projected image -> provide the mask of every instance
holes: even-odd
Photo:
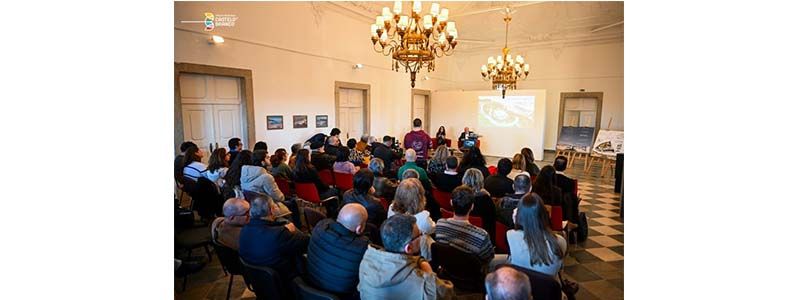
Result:
[[[533,128],[535,100],[535,96],[506,96],[505,100],[499,96],[479,96],[478,106],[478,123],[479,127],[494,127],[517,128]]]

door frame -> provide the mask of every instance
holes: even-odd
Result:
[[[562,92],[560,95],[559,111],[558,130],[556,137],[556,141],[560,136],[560,132],[563,126],[563,122],[565,106],[566,99],[571,98],[592,98],[596,99],[596,120],[595,129],[593,134],[592,141],[594,141],[600,129],[602,116],[603,92]]]
[[[416,89],[412,89],[410,104],[411,109],[410,112],[410,116],[409,120],[413,122],[414,108],[414,95],[421,95],[425,96],[425,120],[423,120],[423,128],[429,135],[431,132],[430,116],[431,106],[431,91],[429,90]],[[413,127],[413,124],[410,125]]]
[[[371,86],[368,84],[353,83],[351,82],[335,81],[334,97],[335,99],[335,106],[336,128],[340,127],[339,109],[340,99],[340,95],[339,91],[341,88],[361,90],[364,94],[364,98],[365,103],[363,104],[364,122],[363,127],[365,132],[361,134],[366,134],[370,133],[370,128],[371,118],[370,114],[371,92]]]
[[[252,70],[199,64],[174,62],[174,67],[174,129],[174,145],[176,154],[180,153],[179,147],[184,138],[184,132],[182,116],[182,105],[179,80],[181,74],[193,74],[223,76],[240,78],[240,88],[244,95],[244,101],[243,112],[246,123],[243,134],[249,147],[253,146],[255,142],[254,102],[253,91]]]

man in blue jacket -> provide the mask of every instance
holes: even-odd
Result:
[[[369,239],[362,235],[365,229],[368,216],[367,210],[359,203],[350,203],[343,206],[336,220],[330,219],[324,219],[315,226],[308,249],[308,278],[311,285],[326,291],[337,294],[343,299],[359,299],[356,289],[360,262],[369,244]]]
[[[239,253],[241,258],[250,265],[265,266],[275,269],[278,273],[286,275],[286,279],[291,279],[299,274],[297,266],[300,256],[307,251],[309,236],[296,229],[292,223],[277,222],[273,214],[277,207],[271,200],[263,197],[256,197],[251,203],[249,223],[241,229],[239,243]]]

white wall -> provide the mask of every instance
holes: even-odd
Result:
[[[478,97],[497,94],[491,90],[480,90],[478,91],[437,91],[432,94],[431,123],[437,126],[431,128],[438,128],[438,124],[443,124],[448,134],[448,138],[454,139],[452,147],[456,147],[457,140],[464,127],[469,127],[473,131],[481,135],[481,151],[485,155],[506,157],[510,158],[524,147],[531,148],[536,159],[541,160],[543,156],[545,117],[545,109],[547,94],[545,90],[521,90],[509,91],[506,95],[522,95],[535,97],[534,119],[534,127],[525,129],[509,128],[483,128],[478,126]]]
[[[517,82],[518,89],[543,89],[547,91],[546,119],[544,143],[544,149],[554,150],[557,139],[560,95],[563,92],[578,92],[581,88],[588,92],[604,92],[601,125],[605,129],[611,119],[611,130],[624,130],[624,45],[622,41],[613,43],[564,47],[530,49],[518,51],[511,46],[511,55],[521,54],[531,66],[532,73],[526,80]],[[438,90],[485,90],[491,88],[491,83],[482,80],[480,73],[480,66],[486,63],[487,56],[500,54],[500,45],[496,51],[484,51],[472,53],[459,53],[453,56],[454,59],[443,62],[436,75],[442,78],[446,78],[451,81],[444,81],[438,86]],[[445,110],[432,110],[431,115],[448,114],[447,107],[433,105]],[[436,102],[437,98],[432,96],[432,102]]]
[[[253,74],[256,140],[265,140],[272,150],[283,147],[288,149],[292,143],[302,141],[319,131],[327,133],[336,125],[334,91],[335,81],[369,84],[371,88],[371,134],[377,136],[388,134],[400,137],[411,127],[411,91],[409,73],[390,71],[391,59],[373,51],[369,37],[369,23],[358,21],[330,10],[315,10],[314,6],[324,4],[304,2],[249,3],[195,2],[175,2],[174,61],[247,69],[252,70]],[[202,24],[181,24],[180,20],[202,20],[204,12],[238,15],[235,27],[218,27],[212,32],[227,38],[222,45],[210,45],[207,41],[210,34],[202,32]],[[284,130],[266,130],[266,115],[284,115]],[[296,115],[308,115],[310,129],[292,129],[292,117]],[[328,114],[330,127],[322,129],[315,129],[315,114]],[[418,76],[416,89],[433,89],[434,80],[423,81],[424,73]],[[365,69],[355,70],[351,67],[356,63],[364,63]],[[188,32],[181,29],[201,32]]]

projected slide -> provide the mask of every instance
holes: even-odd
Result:
[[[499,96],[479,96],[478,107],[478,126],[483,128],[490,127],[517,128],[532,128],[534,125],[534,118],[535,96],[508,96],[504,99]]]

